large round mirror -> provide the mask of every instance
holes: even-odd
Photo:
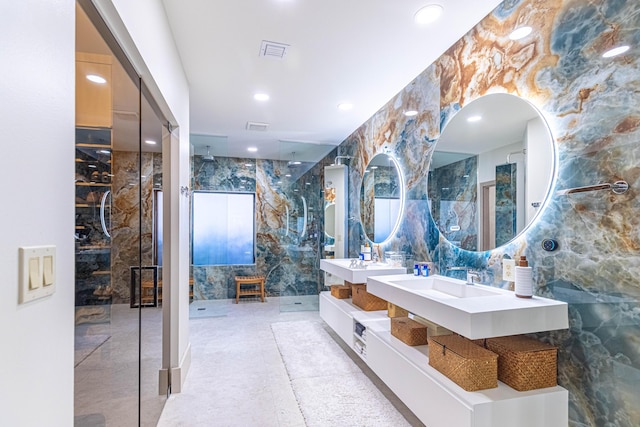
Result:
[[[540,212],[548,196],[555,171],[555,150],[550,130],[538,110],[526,100],[510,94],[490,94],[473,101],[457,112],[444,128],[431,159],[428,181],[428,194],[432,216],[439,230],[448,241],[464,250],[477,251],[490,250],[510,242],[526,229]]]
[[[377,244],[383,243],[395,234],[400,223],[404,200],[404,185],[398,162],[392,157],[386,154],[380,153],[373,157],[365,169],[360,192],[360,203],[361,223],[367,239]]]

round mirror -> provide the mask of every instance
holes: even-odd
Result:
[[[428,181],[428,195],[432,216],[439,230],[448,241],[464,250],[477,251],[490,250],[509,242],[525,231],[542,209],[551,187],[555,170],[555,149],[550,131],[544,119],[537,109],[526,100],[510,94],[490,94],[473,101],[456,113],[443,130],[431,159]]]
[[[383,243],[395,234],[400,223],[404,201],[404,185],[398,162],[393,157],[381,153],[373,157],[365,170],[360,191],[360,203],[361,223],[367,239],[377,244]]]

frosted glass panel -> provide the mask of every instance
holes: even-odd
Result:
[[[254,194],[222,193],[216,193],[194,192],[193,197],[193,265],[222,265],[251,264],[255,263],[254,252],[254,209],[255,205]]]

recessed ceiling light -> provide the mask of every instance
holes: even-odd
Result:
[[[270,98],[268,94],[262,93],[258,93],[254,94],[254,99],[258,101],[266,101]]]
[[[473,116],[471,116],[467,118],[467,121],[470,122],[477,122],[481,120],[482,118],[481,116],[477,115]]]
[[[616,56],[626,52],[630,49],[630,46],[626,45],[622,46],[620,46],[609,50],[605,52],[602,56],[604,58],[608,58]]]
[[[516,29],[509,34],[509,38],[512,40],[518,40],[523,38],[527,36],[532,32],[532,28],[529,26],[524,26]]]
[[[353,108],[353,104],[349,103],[340,103],[339,105],[338,103],[338,108],[343,111],[351,110]]]
[[[415,22],[419,24],[428,24],[433,22],[437,20],[441,15],[443,11],[443,7],[438,4],[430,4],[420,9],[415,13],[414,18]]]
[[[249,147],[248,146],[247,151],[252,152],[256,152],[259,150],[255,147]]]
[[[408,117],[412,117],[417,115],[418,113],[418,111],[414,110],[408,110],[404,112],[404,115]]]
[[[107,82],[106,79],[98,75],[92,74],[90,74],[86,76],[87,79],[95,83],[101,84],[105,84]]]
[[[156,145],[157,143],[156,141],[152,140],[145,140],[145,143],[151,145]]]

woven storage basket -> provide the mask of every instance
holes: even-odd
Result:
[[[498,354],[498,379],[518,391],[524,391],[557,386],[557,348],[526,336],[514,336],[494,338],[483,340],[486,348]]]
[[[388,312],[388,317],[392,318],[399,317],[408,317],[408,311],[392,303],[388,302],[387,308]]]
[[[475,391],[497,387],[497,363],[498,355],[482,347],[463,337],[456,335],[442,335],[428,338],[429,344],[429,364],[461,387],[467,391]]]
[[[423,317],[417,315],[413,315],[413,320],[426,326],[427,326],[428,337],[429,336],[449,335],[453,334],[453,332]]]
[[[346,299],[351,297],[351,286],[341,285],[331,285],[330,290],[331,288],[331,295],[336,298],[339,299]]]
[[[423,345],[427,345],[427,327],[406,317],[395,317],[391,319],[391,334],[405,343],[411,346]]]
[[[352,288],[352,300],[353,304],[361,308],[366,311],[387,310],[387,301],[367,292],[366,289],[366,284],[351,284]]]

